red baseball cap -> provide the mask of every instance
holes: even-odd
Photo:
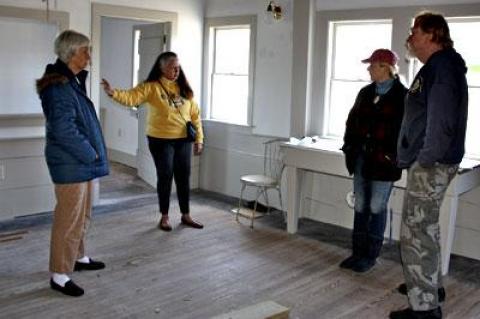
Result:
[[[396,53],[388,49],[377,49],[372,53],[370,57],[361,61],[362,63],[366,63],[381,62],[389,64],[393,66],[395,66],[398,60],[398,57]]]

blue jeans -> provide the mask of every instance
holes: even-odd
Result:
[[[360,155],[357,159],[353,179],[353,184],[355,199],[354,211],[355,209],[353,236],[353,247],[360,246],[359,249],[363,251],[362,255],[366,255],[374,259],[378,256],[383,242],[384,235],[386,224],[388,202],[393,186],[393,181],[379,181],[367,179],[362,176],[363,159]],[[355,241],[364,241],[360,242],[355,243]]]

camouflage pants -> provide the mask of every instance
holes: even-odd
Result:
[[[416,162],[408,169],[407,184],[404,198],[400,239],[402,265],[408,292],[409,305],[413,310],[422,311],[438,308],[438,288],[442,286],[440,235],[439,219],[440,207],[449,184],[458,169],[458,165],[448,165],[436,163],[433,167],[423,168]]]

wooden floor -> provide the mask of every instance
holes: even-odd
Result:
[[[108,267],[103,271],[74,273],[71,277],[86,290],[85,295],[79,298],[66,297],[49,289],[48,257],[49,251],[50,214],[20,218],[13,221],[0,223],[0,318],[126,318],[207,319],[227,312],[270,300],[291,308],[290,319],[355,318],[387,318],[390,310],[404,308],[407,299],[395,292],[395,287],[403,281],[396,245],[387,245],[377,266],[367,274],[359,275],[338,269],[338,263],[349,254],[349,231],[307,220],[301,220],[299,234],[287,235],[280,214],[273,214],[257,220],[255,230],[250,229],[245,219],[238,225],[230,212],[233,201],[206,193],[193,193],[191,214],[206,224],[205,230],[195,230],[180,226],[178,204],[174,200],[171,217],[175,229],[168,234],[155,228],[159,218],[154,190],[132,176],[133,171],[115,164],[113,174],[101,183],[102,205],[95,208],[87,243],[87,251],[90,256],[105,261]],[[446,280],[447,300],[444,309],[445,318],[480,318],[480,262],[453,256],[451,274]]]

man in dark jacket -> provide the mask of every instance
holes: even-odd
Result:
[[[49,268],[52,274],[50,282],[51,288],[71,296],[81,296],[85,292],[71,280],[67,274],[73,271],[102,269],[106,265],[102,262],[93,260],[85,255],[84,239],[90,218],[94,179],[108,174],[108,164],[105,145],[94,105],[87,96],[85,82],[87,73],[84,69],[88,66],[90,59],[89,39],[84,35],[71,30],[60,33],[55,42],[55,52],[58,58],[55,64],[48,65],[42,78],[37,81],[37,90],[41,99],[43,111],[46,119],[46,138],[45,155],[50,174],[54,184],[57,203],[54,212],[51,238],[50,261]]]
[[[407,94],[405,111],[398,143],[398,167],[408,168],[407,185],[404,198],[401,231],[401,256],[406,283],[399,287],[400,292],[408,295],[410,307],[399,311],[391,312],[390,318],[443,318],[439,303],[445,298],[445,292],[442,286],[442,276],[439,219],[440,207],[449,184],[454,176],[463,157],[467,118],[468,98],[468,88],[465,74],[467,70],[463,59],[453,48],[453,42],[450,37],[448,25],[444,17],[439,14],[424,12],[416,16],[410,35],[407,40],[407,46],[411,54],[419,59],[424,65],[417,74]]]

